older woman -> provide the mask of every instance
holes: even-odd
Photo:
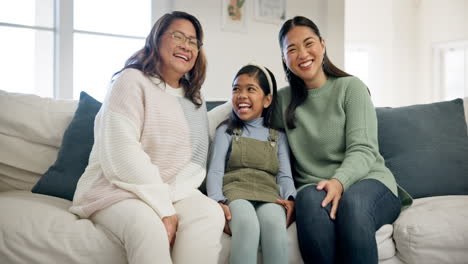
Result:
[[[113,234],[125,249],[129,263],[217,263],[221,247],[220,240],[224,224],[223,212],[215,202],[202,194],[197,189],[205,178],[208,147],[208,129],[206,107],[199,91],[205,78],[206,62],[202,47],[203,31],[199,21],[192,15],[182,12],[173,12],[163,16],[156,22],[146,40],[145,46],[128,59],[123,69],[115,75],[103,105],[95,120],[95,142],[90,156],[89,165],[79,181],[70,211],[103,226]]]

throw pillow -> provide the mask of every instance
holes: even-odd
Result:
[[[42,194],[59,197],[65,199],[72,200],[73,198],[77,183],[80,177],[83,173],[88,163],[90,152],[94,143],[94,120],[96,115],[101,107],[101,103],[96,100],[86,93],[81,91],[78,107],[69,125],[66,129],[63,136],[62,142],[57,159],[53,165],[49,168],[32,189],[32,192]]]
[[[395,108],[377,108],[379,145],[380,151],[384,158],[387,166],[393,173],[398,184],[415,198],[443,195],[468,195],[468,143],[467,128],[464,115],[463,99],[436,103]]]
[[[227,101],[223,101],[217,100],[219,101],[206,101],[207,110],[208,112],[220,105],[224,104]]]

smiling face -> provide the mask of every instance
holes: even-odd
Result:
[[[241,74],[235,79],[233,83],[232,94],[232,101],[233,109],[236,115],[242,120],[252,120],[261,117],[263,110],[269,106],[272,102],[272,98],[271,94],[266,96],[259,84],[256,76],[251,76],[248,74]]]
[[[285,36],[282,42],[282,53],[284,62],[291,71],[305,82],[308,89],[318,88],[326,82],[326,77],[322,68],[322,64],[325,52],[325,42],[318,37],[309,27],[303,26],[294,26]]]
[[[191,45],[185,39],[181,41],[181,36],[191,39],[197,39],[195,28],[191,22],[185,19],[175,19],[161,37],[159,47],[159,51],[161,59],[160,70],[163,79],[170,85],[175,88],[179,87],[179,80],[194,67],[198,54],[198,50]]]

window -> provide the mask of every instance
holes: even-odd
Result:
[[[438,100],[451,100],[457,98],[468,97],[468,41],[464,42],[454,42],[437,45],[435,48],[435,71],[434,78],[435,90],[434,90]]]
[[[53,71],[54,36],[53,13],[54,7],[53,0],[18,0],[14,1],[0,1],[0,70],[2,78],[2,84],[1,89],[11,92],[28,93],[32,93],[48,97],[53,96],[53,82],[54,78]]]
[[[67,0],[15,0],[15,1],[0,1],[0,59],[0,72],[2,72],[2,89],[12,92],[33,93],[41,96],[74,99],[78,99],[80,91],[86,91],[98,100],[103,100],[109,82],[113,74],[122,68],[126,59],[139,49],[143,47],[145,38],[150,30],[156,14],[152,9],[157,0],[102,0],[98,1],[88,0],[71,1]]]
[[[103,100],[106,92],[107,86],[113,74],[122,68],[125,62],[134,52],[143,47],[145,38],[151,28],[151,1],[147,0],[136,0],[126,1],[104,0],[97,1],[93,0],[74,1],[73,13],[74,11],[74,37],[73,52],[74,56],[73,65],[73,98],[78,99],[80,91],[85,91],[94,97],[99,100]]]

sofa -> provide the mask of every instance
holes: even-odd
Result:
[[[66,100],[46,98],[28,94],[11,93],[0,90],[0,263],[126,263],[126,257],[121,242],[105,228],[68,212],[76,183],[79,177],[75,167],[85,167],[93,140],[92,135],[93,119],[101,104],[83,93],[79,100]],[[404,211],[392,225],[383,225],[376,234],[380,264],[418,263],[468,263],[468,181],[468,98],[451,101],[396,108],[377,108],[379,123],[379,141],[380,149],[389,167],[394,173],[398,181],[415,199],[413,205]],[[294,222],[288,229],[290,263],[303,263],[299,252]],[[225,116],[228,108],[220,106],[209,111],[210,131],[212,136],[215,127]],[[224,234],[219,263],[228,263],[230,237]],[[218,102],[209,104],[209,110]]]

